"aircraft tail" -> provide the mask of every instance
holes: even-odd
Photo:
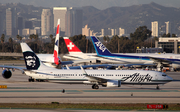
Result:
[[[58,65],[61,63],[61,62],[58,56],[59,52],[59,42],[60,28],[60,19],[58,19],[57,25],[56,36],[55,40],[54,51],[53,55],[55,64]]]
[[[48,67],[44,65],[36,55],[26,43],[20,43],[24,58],[25,62],[25,63],[27,70],[41,70],[46,68]]]
[[[71,40],[67,37],[63,37],[66,44],[66,46],[69,52],[69,54],[76,53],[82,53],[82,52]]]
[[[111,55],[111,52],[98,40],[95,36],[91,36],[92,41],[97,54],[100,55]]]

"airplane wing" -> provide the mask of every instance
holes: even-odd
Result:
[[[18,70],[23,71],[27,68],[23,67],[13,66],[1,65],[0,65],[0,69],[1,68],[14,69]]]
[[[82,68],[84,68],[85,69],[90,67],[94,68],[99,67],[103,67],[107,68],[110,67],[115,66],[117,65],[105,64],[98,64],[94,65],[83,65]],[[71,69],[81,69],[81,67],[80,66],[74,66],[70,67],[67,68]],[[67,69],[65,66],[63,69]]]
[[[81,66],[76,66],[68,67],[68,69],[81,69],[81,67],[84,69],[89,68],[90,68],[90,67],[94,69],[98,67],[101,68],[114,69],[120,66],[121,67],[132,67],[134,65],[148,66],[153,66],[156,64],[96,64],[92,65],[84,65],[80,67]],[[67,69],[65,66],[63,69]]]
[[[172,64],[172,61],[168,60],[164,58],[160,58],[150,57],[148,57],[156,63],[159,62],[167,64]]]
[[[68,61],[62,61],[61,64],[64,65],[71,64],[75,64],[87,62],[93,61],[97,59],[98,58],[93,58],[91,59],[84,59],[80,60]]]
[[[83,66],[80,66],[81,70],[82,70],[83,74],[84,75],[89,78],[89,81],[95,81],[99,83],[108,82],[106,81],[110,79],[106,79],[98,77],[88,75],[86,71],[81,67]]]

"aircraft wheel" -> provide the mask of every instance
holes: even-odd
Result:
[[[96,84],[92,85],[92,89],[96,89],[94,87],[95,85]]]
[[[156,89],[159,89],[159,85],[157,85]]]
[[[29,82],[31,82],[31,79],[28,79]]]
[[[98,85],[94,85],[94,89],[99,89],[99,86]]]

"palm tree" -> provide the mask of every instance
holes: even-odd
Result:
[[[13,40],[10,36],[9,41],[9,45],[11,49],[11,52],[13,52]]]
[[[4,47],[5,35],[3,34],[2,33],[1,37],[2,49],[2,53],[4,51]]]

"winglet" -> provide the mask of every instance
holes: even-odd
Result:
[[[66,68],[69,70],[70,69],[66,64]]]
[[[92,41],[97,54],[100,55],[109,55],[112,53],[98,40],[95,36],[91,36]]]
[[[66,44],[66,46],[70,54],[73,53],[82,53],[80,49],[67,37],[63,37]]]
[[[81,65],[80,66],[80,67],[83,73],[83,75],[88,76],[87,72],[85,71]]]

